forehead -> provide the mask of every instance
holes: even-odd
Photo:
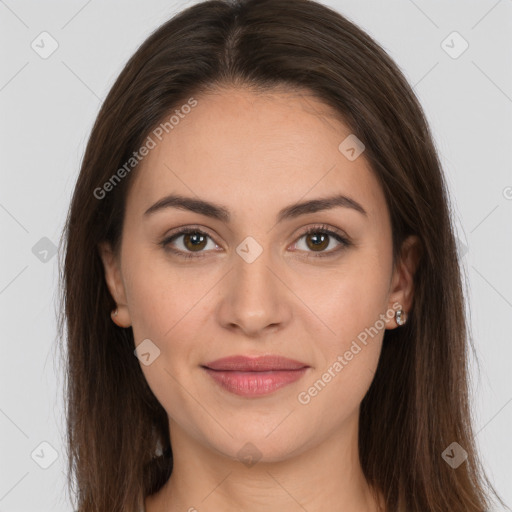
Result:
[[[302,199],[325,196],[337,192],[354,197],[370,214],[385,207],[385,201],[379,185],[364,157],[364,153],[354,160],[349,160],[339,148],[340,144],[351,135],[350,129],[336,117],[331,109],[308,93],[277,91],[270,93],[260,93],[239,89],[225,89],[195,97],[196,105],[192,108],[181,111],[158,137],[151,133],[156,146],[141,160],[127,198],[127,210],[139,215],[166,194],[176,193],[226,204],[235,214],[262,215],[266,212],[271,216],[283,206]],[[172,113],[163,120],[168,121]]]

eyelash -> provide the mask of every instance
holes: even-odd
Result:
[[[159,243],[166,251],[169,251],[185,259],[198,258],[207,257],[203,250],[198,252],[199,253],[186,252],[169,247],[169,244],[174,240],[185,234],[198,234],[206,236],[213,240],[211,236],[207,233],[198,228],[192,227],[186,227],[175,233],[174,233],[167,237]],[[309,228],[300,235],[297,240],[298,240],[310,234],[325,234],[331,236],[341,244],[345,248],[353,244],[348,239],[340,233],[324,225],[314,226]],[[300,257],[302,257],[306,259],[312,257],[330,257],[337,254],[342,249],[336,249],[325,252],[311,253]]]

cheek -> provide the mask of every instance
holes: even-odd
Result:
[[[342,271],[337,272],[321,287],[317,287],[317,291],[309,303],[317,316],[328,329],[321,329],[324,334],[315,336],[319,357],[318,366],[307,385],[314,387],[302,390],[306,392],[305,401],[316,401],[317,405],[328,407],[330,403],[343,403],[344,407],[338,412],[341,414],[358,405],[370,385],[379,360],[385,326],[389,276],[387,272],[387,262],[376,258],[365,257],[361,254],[346,264]]]
[[[204,412],[196,402],[190,399],[190,395],[200,396],[200,390],[196,390],[189,374],[197,358],[197,334],[194,320],[201,305],[200,300],[205,291],[190,286],[191,282],[186,272],[180,272],[158,262],[156,257],[150,265],[149,257],[133,258],[126,283],[128,292],[127,296],[133,332],[136,345],[149,338],[156,346],[157,356],[147,366],[141,362],[141,369],[149,386],[156,398],[171,418],[186,426],[189,432],[198,435],[200,431],[197,426],[207,422],[208,418],[201,416]]]
[[[329,274],[329,279],[323,279],[323,286],[316,286],[316,293],[310,298],[311,307],[325,326],[330,328],[324,332],[329,333],[324,339],[331,339],[330,345],[334,346],[338,351],[350,346],[351,340],[375,326],[378,330],[382,329],[382,322],[375,323],[386,310],[388,298],[389,276],[386,261],[378,261],[374,258],[364,257],[364,254],[358,254],[345,263],[342,269]]]
[[[327,409],[331,417],[331,425],[338,425],[356,411],[372,383],[380,355],[385,326],[384,320],[385,316],[386,291],[385,280],[379,280],[378,274],[372,275],[366,274],[364,279],[348,277],[330,285],[324,301],[317,304],[319,314],[332,331],[320,337],[315,336],[318,359],[318,363],[309,379],[305,381],[296,400],[307,413],[309,418],[319,418],[324,416]]]
[[[300,389],[296,398],[300,413],[307,423],[312,423],[313,430],[336,429],[350,419],[356,417],[361,403],[373,380],[379,357],[381,346],[381,335],[377,335],[367,347],[358,342],[349,343],[340,350],[332,353],[326,366],[317,369],[309,381],[305,381],[304,386]]]
[[[133,333],[136,346],[148,338],[158,348],[153,348],[157,356],[149,366],[141,364],[142,370],[150,387],[164,407],[169,411],[185,411],[187,403],[183,399],[183,390],[179,383],[186,382],[191,368],[197,366],[197,362],[201,357],[201,334],[205,331],[200,327],[209,317],[203,312],[205,295],[217,280],[207,276],[203,276],[192,269],[181,269],[152,254],[141,254],[137,256],[133,253],[133,257],[127,262],[125,283]],[[172,403],[168,397],[173,397]]]
[[[202,287],[193,286],[188,271],[181,271],[172,265],[163,258],[154,254],[142,254],[138,256],[133,256],[127,264],[126,272],[127,278],[125,284],[127,292],[127,298],[132,326],[136,343],[146,338],[163,341],[172,337],[177,327],[186,317],[191,307],[201,299]]]

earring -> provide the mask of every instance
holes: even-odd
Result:
[[[153,458],[157,458],[161,456],[164,453],[163,450],[162,444],[159,438],[157,441],[156,449],[154,453]]]
[[[395,319],[398,325],[400,326],[405,324],[406,320],[406,312],[401,309],[395,312]]]
[[[114,317],[116,317],[118,313],[118,308],[115,309],[115,310],[111,312],[111,316]]]

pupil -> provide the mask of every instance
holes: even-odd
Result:
[[[313,247],[311,248],[324,248],[325,244],[326,239],[327,241],[328,235],[324,234],[320,234],[316,234],[310,235],[312,239],[317,240],[313,242]]]
[[[204,236],[198,233],[195,233],[191,234],[187,234],[186,237],[186,242],[191,242],[192,247],[197,247],[204,243],[204,240],[200,240],[200,239],[204,239]]]

